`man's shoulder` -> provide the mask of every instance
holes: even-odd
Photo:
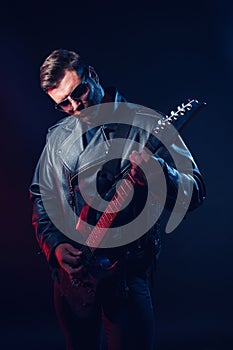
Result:
[[[64,128],[66,129],[70,127],[71,129],[75,122],[75,118],[71,116],[67,116],[59,120],[54,124],[48,128],[48,136],[50,136],[53,132],[58,131]]]
[[[151,118],[153,120],[157,121],[158,119],[162,119],[164,118],[164,114],[163,113],[159,111],[148,107],[137,105],[136,104],[135,114],[140,118],[144,117],[147,118]]]
[[[131,111],[132,121],[132,125],[142,128],[148,131],[150,131],[152,127],[154,127],[160,121],[158,120],[162,120],[165,116],[164,114],[156,110],[140,105],[128,103],[128,109],[129,107]]]
[[[62,119],[61,119],[56,123],[50,127],[49,126],[46,138],[47,143],[51,146],[53,145],[53,148],[59,147],[67,138],[71,134],[77,123],[77,118],[76,118],[72,116],[68,116]]]

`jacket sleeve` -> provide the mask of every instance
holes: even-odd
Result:
[[[45,199],[47,203],[52,202],[53,210],[56,215],[62,212],[61,206],[58,199],[59,197],[56,188],[56,182],[54,176],[54,169],[49,159],[48,144],[44,149],[37,165],[35,171],[29,191],[30,193],[30,198],[33,204],[32,224],[33,224],[35,230],[35,234],[40,247],[50,265],[55,267],[59,265],[54,254],[55,249],[59,244],[70,241],[68,237],[63,234],[56,226],[52,219],[53,213],[50,209],[48,214],[48,210],[45,209]],[[42,198],[42,192],[46,193],[46,199]],[[47,157],[45,162],[43,157]],[[42,177],[44,181],[40,181]]]
[[[181,137],[179,136],[174,143],[171,144],[169,151],[162,146],[157,151],[152,157],[154,161],[159,162],[163,172],[166,181],[167,193],[165,206],[169,211],[173,208],[175,203],[189,211],[193,210],[202,204],[206,195],[205,185],[203,177],[193,157]]]

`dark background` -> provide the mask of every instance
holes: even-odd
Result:
[[[233,348],[232,294],[233,290],[232,260],[232,152],[233,13],[230,1],[157,1],[135,3],[131,1],[102,1],[92,2],[72,1],[66,2],[10,3],[1,5],[0,105],[1,121],[1,252],[0,256],[1,272],[1,349],[64,349],[64,342],[54,314],[50,273],[43,256],[36,254],[39,250],[31,224],[31,204],[27,193],[33,170],[45,141],[46,131],[60,116],[47,96],[39,88],[39,67],[50,52],[58,47],[79,51],[85,60],[96,68],[103,85],[115,85],[130,101],[160,110],[166,113],[191,97],[207,102],[207,107],[182,131],[182,136],[193,153],[205,178],[207,189],[207,198],[204,205],[193,213],[171,234],[163,236],[163,246],[156,279],[157,350],[179,349],[228,350]]]

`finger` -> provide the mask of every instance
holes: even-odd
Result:
[[[143,160],[141,156],[138,152],[134,151],[130,154],[129,158],[131,162],[132,163],[136,163],[131,165],[135,166],[136,165],[134,164],[139,165],[141,164]]]
[[[132,168],[131,170],[131,174],[138,184],[143,185],[145,185],[145,181],[146,179],[143,171],[137,166],[136,168]]]
[[[138,173],[137,168],[133,168],[131,171],[131,175],[136,179],[138,177]]]
[[[78,267],[76,266],[80,265],[81,257],[77,257],[79,256],[74,257],[67,255],[68,256],[64,256],[62,259],[62,263],[66,265],[67,265],[74,267]]]
[[[68,253],[72,256],[78,256],[82,255],[82,251],[78,249],[73,247],[74,246],[69,246],[71,247],[67,248]]]
[[[69,274],[71,277],[76,278],[74,277],[79,277],[80,275],[84,270],[84,266],[82,265],[78,266],[80,267],[75,268],[71,268]]]
[[[138,165],[136,161],[134,156],[132,154],[131,156],[130,154],[129,159],[132,165],[132,168],[136,168]]]
[[[69,265],[70,264],[63,264],[62,267],[70,276],[76,275],[77,274],[81,272],[79,271],[82,271],[84,267],[83,265],[75,266],[74,267]]]
[[[150,158],[150,155],[148,154],[149,153],[144,150],[142,150],[141,155],[141,156],[143,160],[143,161],[148,162]]]

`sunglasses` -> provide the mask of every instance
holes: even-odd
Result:
[[[81,97],[82,95],[86,93],[88,89],[88,84],[85,82],[83,82],[76,86],[69,96],[59,103],[57,104],[55,104],[55,109],[63,112],[67,112],[65,110],[70,104],[70,99],[75,100],[73,101],[78,101]]]

